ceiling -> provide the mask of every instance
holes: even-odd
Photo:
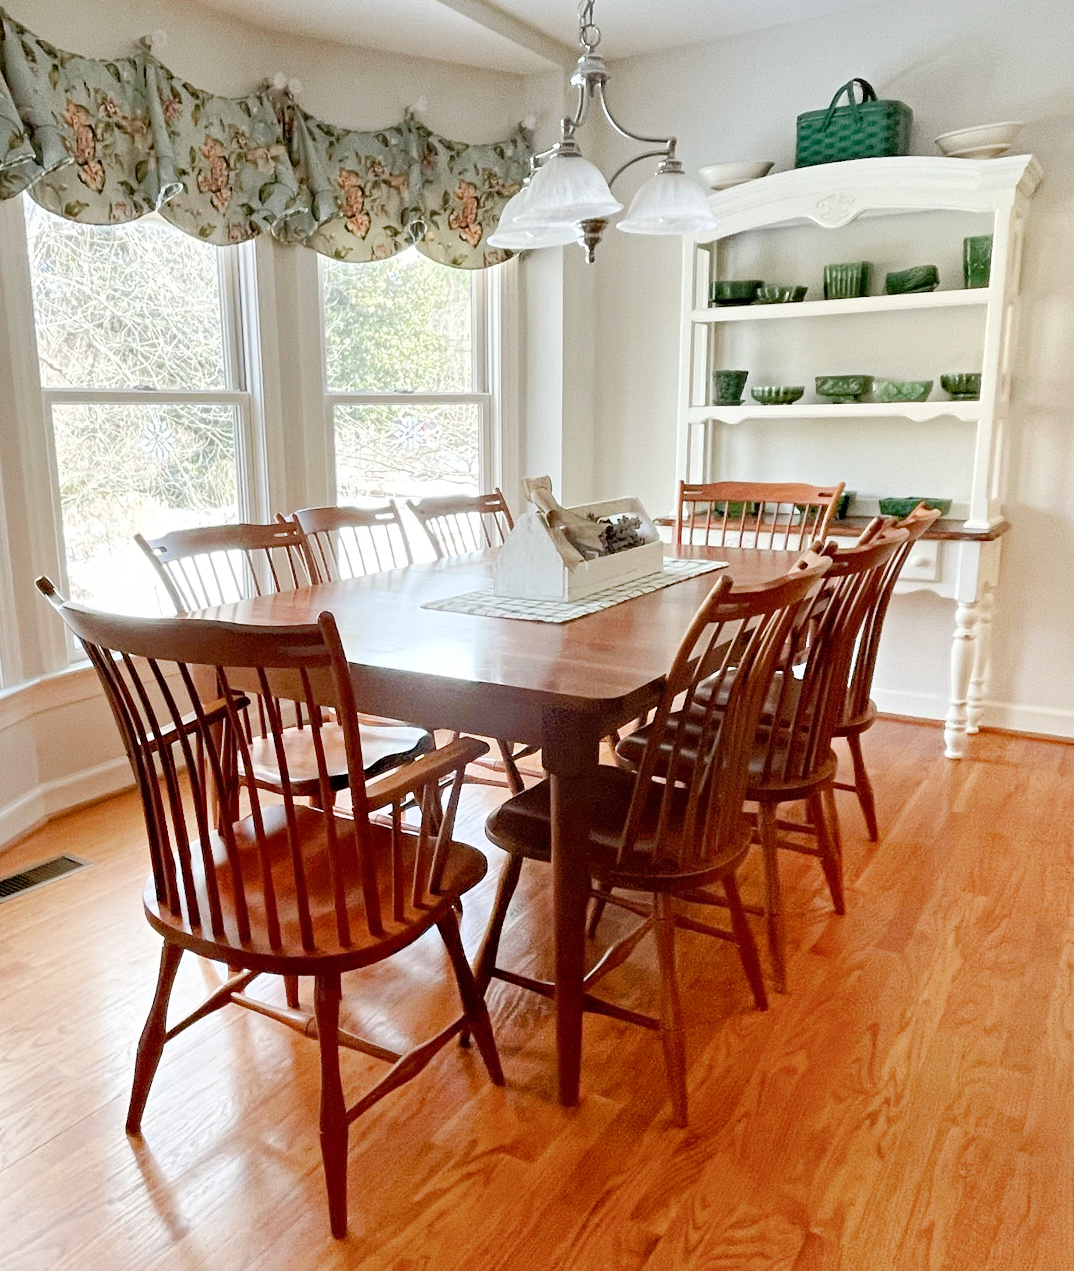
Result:
[[[570,65],[577,55],[578,0],[200,0],[206,5],[266,28],[370,48],[525,74],[548,69],[549,64]],[[602,30],[601,52],[611,59],[705,42],[815,17],[828,12],[856,7],[862,0],[597,0],[595,17]]]

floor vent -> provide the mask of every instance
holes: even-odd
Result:
[[[10,876],[0,879],[0,903],[34,888],[42,886],[72,872],[88,867],[90,862],[66,854],[54,857],[40,864]]]

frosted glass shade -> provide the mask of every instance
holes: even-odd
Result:
[[[534,228],[545,225],[609,217],[621,209],[622,205],[612,194],[607,182],[596,166],[578,154],[557,154],[535,172],[531,179],[525,206],[516,217],[519,228]]]
[[[530,186],[525,186],[506,203],[502,211],[500,220],[494,232],[486,241],[491,247],[514,251],[559,246],[577,241],[579,235],[578,227],[574,224],[560,223],[525,228],[518,224],[518,213],[526,207]]]
[[[683,172],[668,171],[657,173],[637,191],[626,217],[618,223],[618,229],[628,233],[677,235],[717,229],[717,221],[710,210],[704,190]]]

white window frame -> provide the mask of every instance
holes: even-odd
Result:
[[[48,388],[41,385],[34,340],[33,374],[38,385],[43,414],[45,447],[55,543],[55,570],[61,590],[69,591],[67,557],[56,455],[53,410],[58,405],[186,404],[232,406],[236,413],[236,485],[239,518],[244,521],[268,521],[268,486],[265,456],[263,408],[260,392],[250,390],[260,386],[260,350],[254,246],[252,242],[217,250],[216,262],[220,293],[226,388],[213,390]],[[68,662],[85,660],[85,653],[68,632],[66,642]],[[28,245],[23,221],[22,254],[27,263],[26,278],[29,284]],[[36,330],[32,293],[27,297],[32,330]]]
[[[328,388],[324,325],[324,258],[318,255],[317,284],[320,382],[324,405],[324,426],[327,445],[327,478],[331,501],[339,502],[335,454],[335,407],[352,405],[475,405],[478,409],[479,428],[478,451],[478,489],[485,492],[503,484],[502,355],[503,267],[471,271],[471,359],[472,389],[464,392],[427,392],[339,391]]]

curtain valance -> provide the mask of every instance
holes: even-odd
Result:
[[[215,245],[240,243],[266,230],[282,241],[300,243],[337,259],[360,262],[388,257],[414,243],[428,258],[459,268],[482,268],[511,255],[485,245],[506,200],[521,187],[533,145],[522,127],[506,141],[482,146],[455,142],[437,136],[408,113],[399,125],[370,132],[340,129],[306,114],[288,94],[267,89],[243,98],[213,96],[177,78],[148,52],[111,60],[88,59],[52,48],[0,11],[0,200],[27,190],[40,205],[65,218],[91,224],[121,224],[155,210],[180,229]]]

